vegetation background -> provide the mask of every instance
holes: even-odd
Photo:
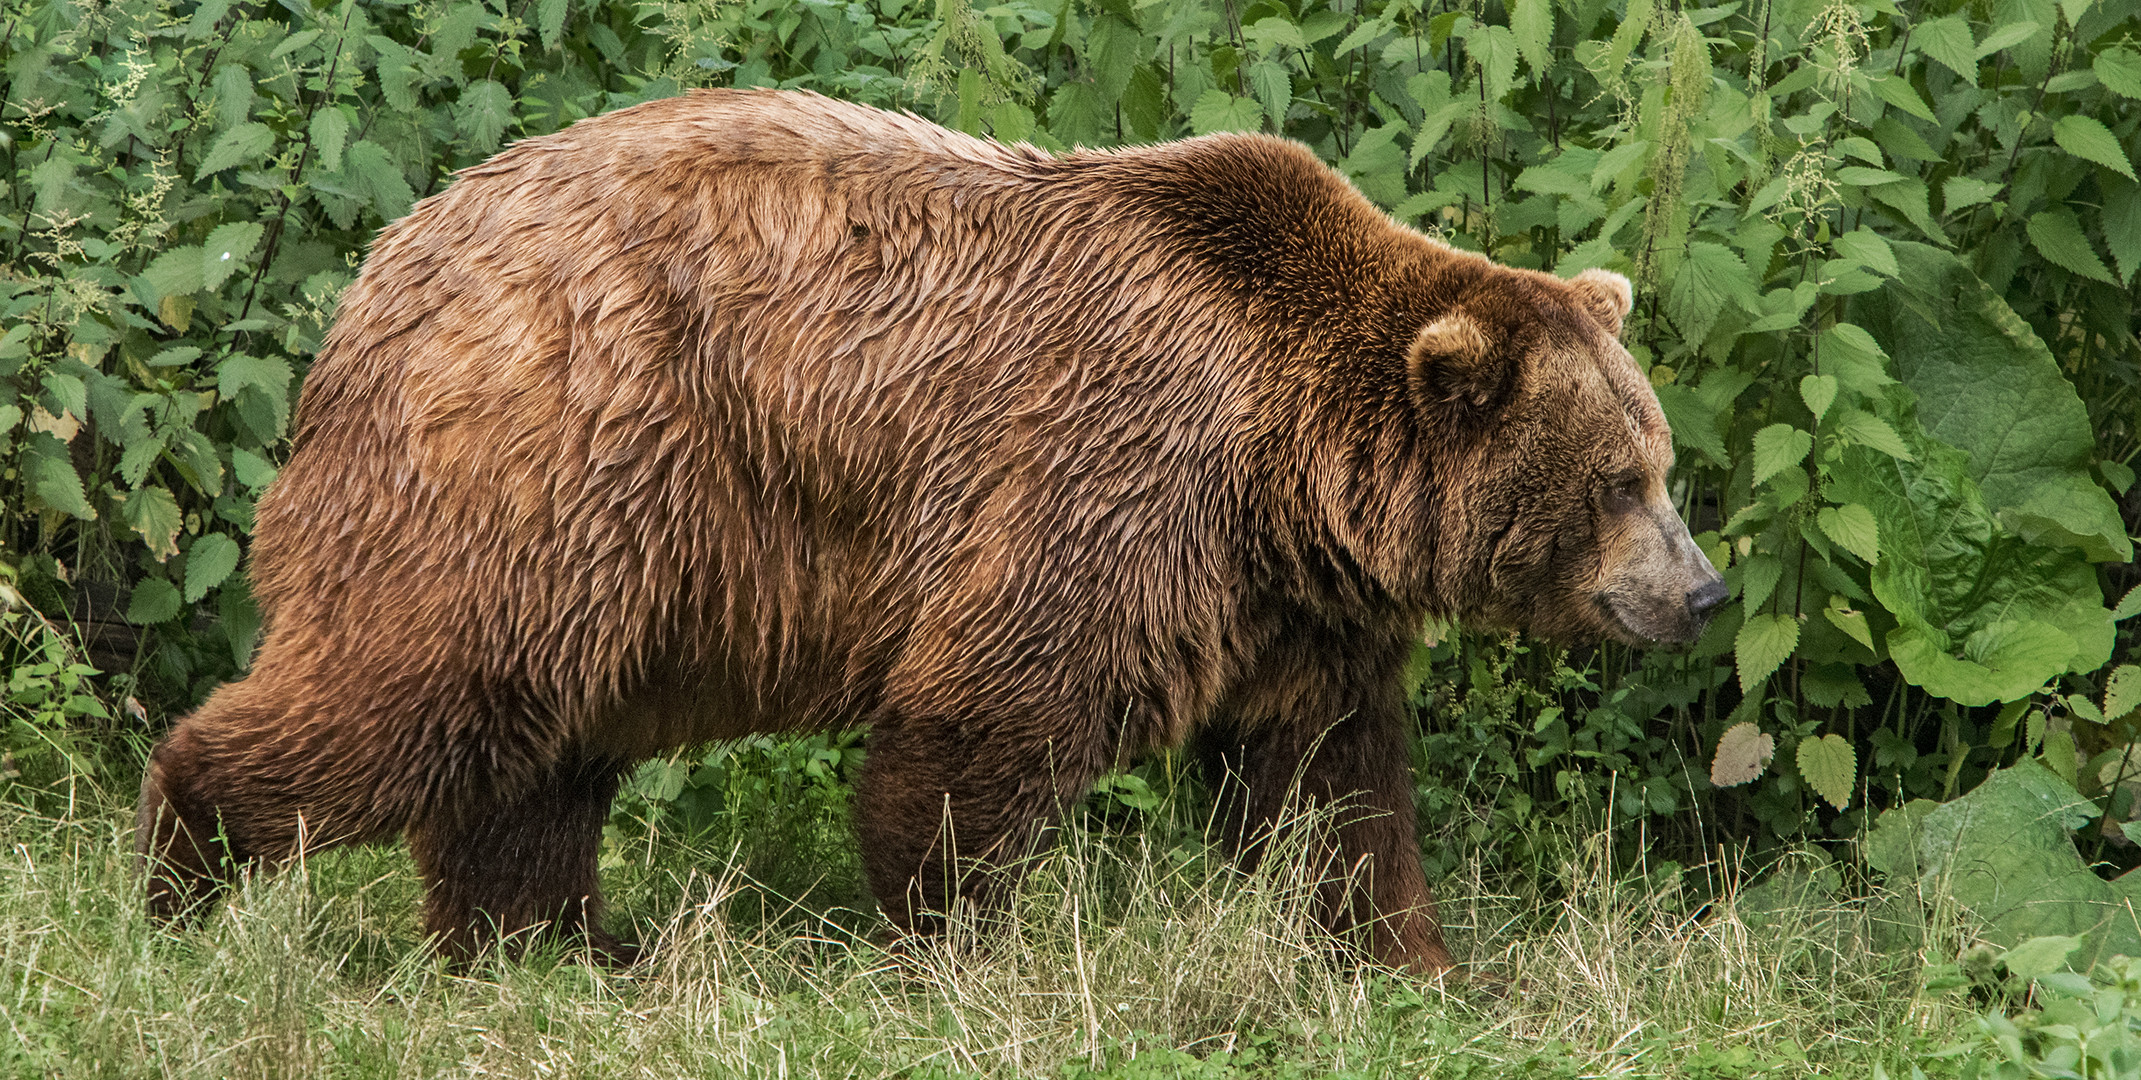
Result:
[[[858,1075],[1374,1073],[1416,1069],[1742,1075],[1838,1068],[2123,1076],[2141,984],[2141,933],[2116,874],[2141,861],[2141,667],[2132,666],[2141,363],[2134,282],[2141,265],[2141,0],[1763,0],[1706,6],[1641,0],[854,0],[0,0],[0,616],[7,661],[0,767],[15,877],[0,908],[0,1061],[29,1075],[514,1073],[788,1069]],[[917,975],[886,974],[841,826],[857,734],[726,745],[647,766],[620,802],[605,860],[642,932],[671,946],[640,981],[537,966],[467,981],[428,968],[407,927],[408,887],[392,853],[349,853],[248,893],[202,937],[170,937],[138,923],[123,865],[125,805],[144,748],[167,721],[243,670],[259,627],[242,563],[255,500],[274,478],[305,367],[375,231],[509,141],[698,85],[795,87],[921,114],[972,133],[1067,151],[1234,130],[1278,131],[1308,144],[1399,218],[1518,267],[1627,272],[1639,298],[1628,339],[1675,427],[1677,499],[1736,598],[1692,653],[1567,650],[1430,626],[1418,657],[1418,799],[1431,857],[1484,956],[1521,973],[1514,994],[1453,999],[1330,963],[1287,914],[1294,884],[1205,866],[1195,792],[1163,757],[1110,780],[1035,881],[1054,885],[1009,945]],[[1154,1006],[1149,981],[1201,950],[1197,1007]]]

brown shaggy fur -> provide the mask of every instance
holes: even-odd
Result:
[[[139,833],[154,911],[174,914],[211,895],[232,865],[406,832],[427,881],[427,926],[455,956],[540,926],[601,936],[595,858],[601,823],[623,769],[671,747],[752,733],[871,725],[856,818],[871,884],[894,923],[917,930],[983,879],[968,864],[1018,854],[1105,769],[1197,737],[1214,767],[1240,779],[1235,838],[1250,842],[1297,781],[1311,799],[1355,801],[1328,854],[1358,885],[1328,889],[1329,918],[1384,961],[1430,972],[1449,966],[1415,843],[1400,674],[1427,615],[1458,615],[1560,636],[1688,641],[1701,627],[1708,572],[1663,496],[1670,441],[1649,385],[1615,341],[1630,298],[1614,274],[1565,280],[1499,267],[1398,226],[1296,143],[1245,135],[1055,157],[808,94],[712,91],[635,107],[513,146],[383,232],[304,388],[291,460],[259,511],[252,575],[269,626],[251,676],[219,690],[157,748],[142,791]]]

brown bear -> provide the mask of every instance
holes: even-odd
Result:
[[[154,750],[137,824],[155,914],[188,911],[241,865],[406,832],[426,884],[427,928],[454,957],[542,928],[616,949],[598,926],[597,844],[620,775],[647,756],[710,739],[868,725],[855,817],[870,885],[896,927],[922,932],[1032,843],[1101,773],[1195,738],[1212,769],[1239,782],[1229,836],[1249,850],[1290,794],[1354,806],[1326,838],[1326,918],[1384,963],[1430,973],[1450,966],[1418,856],[1400,675],[1428,616],[1455,616],[1557,637],[1692,641],[1725,591],[1667,499],[1670,435],[1644,375],[1616,341],[1631,299],[1625,278],[1593,270],[1569,280],[1499,266],[1397,224],[1296,142],[1245,134],[1057,156],[806,93],[707,91],[618,111],[503,151],[382,232],[304,386],[289,463],[260,506],[251,566],[267,629],[250,676],[218,690]]]

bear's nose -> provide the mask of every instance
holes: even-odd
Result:
[[[1689,614],[1699,624],[1705,622],[1718,607],[1725,602],[1729,594],[1728,586],[1720,579],[1713,579],[1703,585],[1688,592],[1686,598]]]

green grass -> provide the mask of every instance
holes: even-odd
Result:
[[[1780,898],[1776,888],[1745,903],[1702,904],[1672,883],[1610,867],[1601,837],[1575,838],[1560,871],[1491,891],[1477,859],[1440,886],[1455,945],[1510,984],[1442,987],[1360,967],[1312,928],[1299,861],[1275,857],[1257,875],[1241,875],[1199,843],[1194,809],[1171,803],[1142,831],[1074,823],[1061,846],[1034,859],[1006,926],[962,925],[949,941],[894,958],[876,914],[823,902],[854,893],[852,841],[835,829],[782,829],[785,851],[747,850],[735,831],[693,839],[637,829],[607,852],[614,922],[653,948],[642,967],[613,974],[552,954],[455,975],[428,954],[418,934],[416,876],[399,846],[339,851],[247,884],[197,928],[157,929],[140,916],[124,798],[81,793],[44,811],[0,804],[0,1075],[90,1077],[1077,1077],[1392,1076],[1483,1077],[1867,1075],[1878,1060],[1894,1075],[1962,1030],[1958,1004],[1920,992],[1924,961],[1952,958],[1953,943],[1898,948],[1874,904]],[[787,872],[793,903],[743,873],[772,859]],[[815,866],[823,879],[814,891],[793,884]]]

